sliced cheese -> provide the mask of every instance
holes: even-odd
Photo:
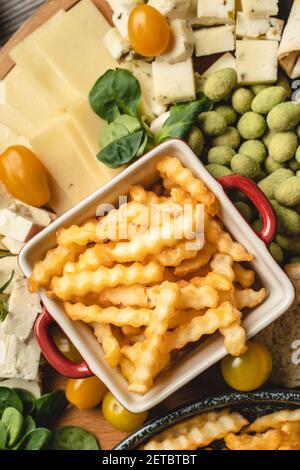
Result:
[[[222,24],[233,24],[235,20],[235,0],[198,0],[198,6],[197,10],[198,24],[200,24],[208,26]]]
[[[278,49],[278,41],[256,40],[238,40],[236,46],[236,57],[237,63],[238,83],[243,84],[270,83],[276,82],[278,71],[278,63],[277,59]]]
[[[175,63],[184,61],[193,56],[195,44],[195,39],[193,31],[187,20],[177,19],[171,22],[172,38],[171,43],[168,49],[165,53],[160,56],[161,59],[166,61],[172,64]]]
[[[8,147],[16,145],[23,145],[27,147],[30,147],[30,143],[28,139],[25,137],[19,135],[14,131],[5,125],[0,123],[0,153],[3,153]]]
[[[154,94],[156,101],[162,104],[168,104],[195,100],[196,95],[193,64],[192,59],[174,64],[170,64],[158,58],[152,63]]]
[[[26,390],[32,394],[35,398],[39,398],[41,395],[41,388],[38,382],[36,381],[29,381],[21,379],[8,379],[0,381],[0,386],[3,387],[9,388]]]
[[[277,18],[249,18],[246,14],[242,12],[238,12],[237,14],[236,33],[237,37],[242,38],[258,39],[256,38],[275,40],[280,41],[284,25],[284,21]]]
[[[15,66],[5,79],[5,89],[6,103],[14,108],[27,118],[39,128],[43,127],[51,120],[59,116],[59,111],[52,106],[46,98],[42,94],[38,92],[33,82],[23,70],[21,67]]]
[[[234,26],[227,25],[223,26],[218,26],[209,28],[205,28],[195,31],[196,47],[196,57],[205,56],[223,52],[232,51],[236,48],[235,47]]]
[[[29,139],[35,135],[39,131],[36,125],[26,117],[10,105],[6,104],[0,104],[0,123],[5,126],[9,128],[17,134],[25,137]]]
[[[264,17],[275,16],[278,14],[279,8],[278,3],[280,2],[277,0],[241,0],[243,11],[250,17]]]

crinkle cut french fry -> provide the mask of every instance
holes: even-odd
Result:
[[[150,191],[146,191],[142,186],[138,185],[134,186],[129,187],[129,195],[132,201],[147,205],[158,204],[165,202],[167,198],[162,196],[157,196],[154,192]]]
[[[190,323],[182,325],[172,332],[167,334],[164,341],[163,348],[164,351],[169,352],[175,349],[182,349],[186,344],[198,341],[202,336],[214,334],[218,330],[221,328],[225,328],[229,326],[234,322],[240,319],[241,313],[229,303],[225,302],[216,309],[209,309],[204,315],[194,318]]]
[[[176,246],[172,248],[168,248],[164,250],[160,253],[154,256],[154,259],[159,262],[162,266],[169,267],[174,267],[179,266],[182,262],[186,260],[190,260],[196,257],[199,250],[197,249],[192,249],[193,245],[197,246],[196,245],[196,241],[180,241]]]
[[[74,225],[66,229],[62,228],[58,230],[57,235],[57,241],[59,245],[67,247],[75,243],[80,246],[85,246],[92,242],[96,243],[101,242],[97,235],[97,226],[98,222],[95,218],[87,222],[81,226]]]
[[[36,292],[40,287],[49,288],[51,280],[53,276],[60,276],[63,272],[64,267],[66,263],[74,261],[78,254],[82,252],[82,247],[75,244],[72,244],[67,247],[58,246],[53,249],[48,251],[44,259],[44,260],[37,262],[34,267],[32,274],[28,281],[30,290],[32,292]]]
[[[231,256],[226,254],[216,253],[210,263],[211,270],[215,273],[222,274],[226,276],[230,281],[234,281],[235,277],[234,272],[232,268],[233,264],[233,260]]]
[[[255,280],[255,272],[252,270],[244,268],[241,264],[237,263],[233,263],[233,269],[235,277],[235,281],[239,283],[244,289],[249,288],[254,284]]]
[[[284,423],[284,424],[281,428],[281,430],[285,433],[285,437],[284,438],[281,442],[279,447],[278,450],[300,450],[300,421],[296,422],[290,422]]]
[[[219,300],[219,296],[217,291],[212,287],[208,285],[196,286],[188,283],[187,285],[180,287],[180,293],[177,308],[184,310],[192,309],[199,310],[206,308],[213,307],[211,308],[217,307]],[[149,288],[147,292],[152,305],[156,304],[159,294],[159,286],[154,286],[153,288]]]
[[[53,277],[51,285],[51,290],[56,297],[64,301],[70,300],[75,296],[83,297],[90,293],[99,293],[106,287],[115,287],[119,285],[148,284],[158,283],[163,280],[164,268],[154,261],[146,265],[135,263],[130,266],[117,265],[112,268],[101,267],[94,271],[85,271],[77,273],[64,274],[62,277]]]
[[[124,325],[121,329],[122,333],[126,336],[137,336],[141,334],[141,328],[139,327],[135,327],[128,325]]]
[[[228,327],[220,329],[220,333],[224,336],[224,344],[227,351],[230,355],[235,356],[239,356],[245,353],[248,349],[246,345],[247,338],[246,333],[244,329],[241,325],[241,320],[235,322]]]
[[[270,429],[276,429],[280,428],[284,423],[295,422],[300,421],[300,408],[295,410],[283,410],[270,414],[260,417],[254,421],[251,425],[245,428],[244,432],[251,433],[253,432],[260,433],[264,432]]]
[[[102,308],[96,305],[86,306],[81,303],[72,304],[65,301],[64,305],[67,315],[74,321],[83,321],[86,323],[93,323],[95,322],[105,324],[109,324],[121,327],[125,326],[138,327],[150,324],[152,314],[152,310],[146,309],[133,309],[129,307],[125,307],[121,308],[113,307]]]
[[[98,298],[100,305],[123,305],[133,307],[151,308],[152,306],[149,300],[147,293],[147,288],[142,285],[134,285],[130,286],[118,286],[114,288],[109,288],[103,289],[100,293]]]
[[[226,445],[229,450],[239,451],[252,450],[258,450],[273,451],[278,449],[282,440],[284,437],[284,433],[279,430],[271,430],[263,434],[251,435],[243,434],[238,436],[231,433],[225,436],[225,441]]]
[[[170,195],[171,198],[175,203],[183,205],[188,204],[196,204],[197,201],[191,197],[191,196],[188,192],[181,188],[177,187],[173,188],[171,188]]]
[[[262,303],[266,297],[267,295],[267,291],[265,288],[261,288],[258,292],[252,289],[237,290],[236,289],[234,294],[236,305],[239,310],[243,310],[245,308],[253,308]]]
[[[97,269],[102,266],[109,268],[113,266],[114,262],[110,254],[110,249],[109,245],[103,244],[97,244],[90,248],[86,249],[79,257],[78,262],[69,263],[65,264],[64,273],[71,273],[83,271],[93,271]]]
[[[153,370],[160,356],[160,346],[163,341],[168,328],[170,318],[174,315],[177,302],[179,295],[179,288],[176,284],[166,282],[162,284],[160,294],[155,308],[151,316],[151,320],[150,325],[146,328],[145,333],[146,338],[141,347],[141,354],[137,357],[132,381],[129,385],[129,391],[141,394],[145,394],[151,387],[154,379]]]
[[[110,325],[104,325],[100,323],[93,323],[92,326],[94,330],[94,333],[98,341],[102,346],[103,350],[105,354],[105,359],[110,367],[114,368],[118,366],[121,356],[121,351],[120,346],[115,336],[114,336]]]
[[[197,286],[209,285],[218,291],[224,292],[230,291],[233,287],[232,281],[226,276],[226,275],[214,272],[209,272],[206,276],[202,277],[202,278],[197,276],[192,278],[189,282],[194,285]]]
[[[179,265],[175,268],[175,275],[179,277],[184,277],[192,273],[196,272],[207,264],[216,250],[216,246],[209,243],[205,243],[204,247],[200,250],[196,257],[190,260],[185,260]]]
[[[161,442],[156,440],[155,438],[149,442],[144,446],[144,450],[194,450],[206,446],[215,441],[223,439],[229,432],[238,433],[248,422],[244,417],[237,413],[232,413],[224,415],[216,412],[216,416],[211,414],[212,417],[210,421],[208,415],[204,416],[204,422],[198,423],[195,419],[195,424],[185,432],[181,432],[176,437],[176,435],[169,438],[165,437]]]
[[[121,352],[130,362],[134,368],[138,358],[142,352],[142,345],[145,340],[144,335],[141,341],[136,341],[132,346],[126,345],[122,347]],[[160,354],[159,358],[153,367],[152,374],[153,376],[157,376],[161,371],[167,367],[170,361],[171,357],[169,353],[164,354]],[[133,375],[130,379],[131,383],[133,379]]]
[[[207,211],[212,215],[216,215],[218,211],[218,204],[215,196],[205,185],[200,179],[194,177],[190,169],[184,168],[178,159],[170,157],[165,157],[158,163],[157,168],[163,179],[165,186],[165,181],[166,179],[173,183],[172,186],[179,186],[188,192],[196,201],[205,205]]]

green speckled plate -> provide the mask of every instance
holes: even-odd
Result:
[[[300,407],[300,391],[284,390],[276,391],[261,391],[249,393],[234,393],[222,395],[191,403],[182,407],[176,409],[164,416],[148,423],[117,445],[114,450],[133,450],[140,447],[154,436],[171,426],[185,419],[190,418],[207,411],[219,410],[230,407],[231,410],[237,411],[247,418],[250,422],[255,420],[257,417],[285,409],[295,409]]]

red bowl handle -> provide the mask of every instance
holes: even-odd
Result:
[[[257,209],[263,222],[263,227],[261,231],[256,234],[268,245],[272,242],[276,235],[277,231],[277,216],[271,204],[258,186],[254,182],[247,178],[239,175],[230,175],[219,178],[218,181],[223,187],[225,191],[232,189],[238,190],[245,194],[251,201]]]
[[[77,379],[90,377],[94,375],[89,368],[86,362],[84,361],[78,364],[71,361],[64,356],[57,348],[50,334],[50,328],[54,321],[54,320],[44,306],[43,310],[36,320],[34,330],[37,341],[41,349],[43,354],[52,367],[60,374],[69,378]]]

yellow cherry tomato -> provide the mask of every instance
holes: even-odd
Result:
[[[239,391],[246,392],[255,390],[262,386],[268,379],[272,371],[272,358],[270,353],[266,347],[262,344],[257,342],[248,342],[248,351],[239,357],[227,356],[221,362],[221,369],[223,377],[227,384],[234,389]]]
[[[69,402],[81,410],[86,409],[92,409],[96,407],[102,400],[107,390],[106,386],[96,377],[94,376],[89,378],[81,379],[69,379],[67,383],[66,390],[66,396]]]
[[[146,421],[147,417],[147,412],[139,413],[133,413],[129,411],[121,405],[119,401],[113,396],[111,392],[107,392],[104,398],[102,405],[102,411],[105,418],[115,429],[125,432],[132,432],[142,425]]]
[[[158,56],[164,53],[167,49],[170,43],[171,35],[171,29],[165,17],[156,9],[148,5],[139,5],[133,9],[129,17],[128,24],[128,32],[132,48],[141,55],[147,57]]]
[[[57,324],[54,324],[51,328],[51,336],[56,346],[59,350],[61,352],[71,361],[75,363],[79,363],[83,361],[83,358],[73,344]]]
[[[47,172],[42,164],[31,150],[23,146],[13,146],[8,148],[0,157],[0,179],[7,189],[10,194],[24,203],[39,207],[44,205],[50,200],[50,191]]]

